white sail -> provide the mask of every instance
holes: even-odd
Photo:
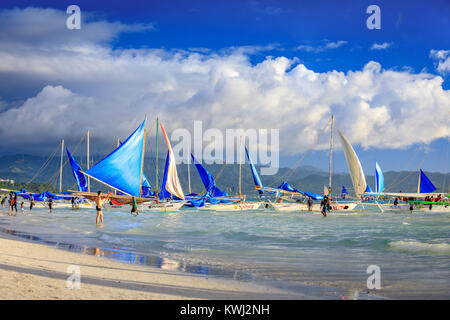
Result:
[[[338,130],[339,135],[342,146],[351,178],[355,193],[357,195],[364,193],[366,189],[367,185],[362,167],[360,162],[353,148],[349,142],[342,133]]]
[[[184,194],[178,176],[176,167],[176,163],[172,148],[170,142],[162,125],[160,122],[160,126],[164,136],[169,152],[169,162],[167,170],[167,179],[165,187],[166,190],[173,195],[184,200],[185,199]]]

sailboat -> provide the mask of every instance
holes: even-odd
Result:
[[[411,211],[427,211],[450,212],[450,202],[442,197],[446,194],[433,192],[437,189],[431,181],[421,169],[419,169],[417,192],[415,193],[406,193],[400,192],[396,193],[376,192],[370,192],[365,194],[377,197],[386,197],[389,199],[389,203],[379,205],[382,211],[402,211],[406,212]]]
[[[257,210],[260,206],[262,202],[248,202],[243,200],[241,196],[238,199],[230,198],[227,193],[219,189],[216,185],[213,176],[203,167],[201,163],[196,160],[192,154],[191,156],[207,192],[201,197],[194,197],[199,199],[194,201],[200,203],[197,206],[199,210],[229,211],[236,211]],[[241,180],[241,173],[239,178]]]
[[[176,165],[176,160],[171,145],[170,141],[161,122],[157,118],[157,131],[159,125],[163,134],[168,150],[166,160],[161,192],[156,191],[155,194],[157,197],[155,203],[146,203],[139,206],[141,211],[162,212],[178,212],[181,207],[186,203],[184,194],[178,175]],[[158,182],[158,176],[156,178]],[[148,180],[147,183],[149,185]]]
[[[88,185],[87,180],[83,173],[81,172],[81,168],[75,160],[69,151],[69,150],[66,146],[66,152],[69,159],[70,164],[71,164],[73,175],[76,181],[78,189],[78,191],[83,192],[87,192],[88,190]],[[83,208],[90,209],[94,208],[94,206],[92,202],[83,197],[75,200],[72,205],[73,210],[74,209],[79,209]]]
[[[333,114],[331,117],[330,140],[329,174],[329,182],[328,186],[324,186],[324,196],[316,193],[302,191],[291,187],[285,180],[281,185],[276,188],[266,188],[256,187],[257,190],[264,190],[274,192],[278,194],[283,194],[288,196],[288,198],[278,197],[278,202],[274,203],[271,203],[272,207],[277,211],[308,211],[309,209],[306,202],[309,197],[313,200],[323,200],[325,195],[332,196],[332,168],[333,146],[334,120]],[[341,202],[331,199],[331,207],[332,211],[350,211],[355,209],[360,202],[350,201]],[[348,144],[349,148],[344,149],[344,153],[351,150],[354,153],[349,153],[352,157],[356,157],[357,162],[359,162],[353,149],[349,143]],[[320,204],[314,203],[310,211],[321,211]],[[281,199],[294,201],[296,202],[282,202]],[[294,200],[297,197],[302,199]],[[363,173],[361,177],[365,177]],[[342,137],[342,134],[338,131]],[[347,160],[347,153],[346,158]]]
[[[32,196],[37,205],[38,204],[44,207],[49,208],[49,200],[52,200],[52,209],[61,208],[72,208],[70,193],[62,192],[62,178],[64,154],[64,140],[61,140],[60,146],[61,146],[60,160],[59,173],[59,193],[53,193],[46,191],[45,192],[32,194],[23,189],[19,191],[12,191],[22,198],[31,201]]]
[[[119,192],[121,195],[110,194],[110,199],[122,205],[131,203],[133,196],[138,204],[151,201],[153,198],[142,198],[142,191],[143,164],[144,158],[146,131],[146,126],[147,120],[145,119],[137,129],[127,138],[125,142],[118,147],[92,167],[86,171],[79,171],[87,177],[95,180]],[[82,196],[94,201],[97,197],[97,193],[74,191],[70,190],[73,195]]]

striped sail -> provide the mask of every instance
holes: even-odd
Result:
[[[184,194],[178,176],[176,166],[176,162],[170,142],[170,141],[161,123],[160,122],[160,126],[164,136],[168,149],[169,157],[169,161],[167,169],[167,178],[165,188],[168,192],[177,197],[184,200],[185,199]]]

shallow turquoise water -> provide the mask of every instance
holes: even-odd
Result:
[[[55,209],[53,215],[44,209],[34,209],[32,215],[27,211],[13,218],[0,213],[0,226],[5,230],[13,230],[37,236],[48,243],[59,242],[81,246],[117,249],[140,254],[124,256],[131,262],[153,264],[170,269],[228,276],[241,277],[255,281],[270,281],[278,286],[296,290],[298,285],[307,284],[343,288],[347,295],[353,295],[367,291],[366,281],[369,276],[366,272],[368,265],[378,265],[381,271],[381,289],[373,293],[381,296],[397,298],[450,298],[450,215],[446,213],[381,213],[374,211],[340,214],[331,214],[325,218],[319,214],[301,213],[282,213],[271,211],[223,212],[218,213],[205,211],[183,210],[176,214],[144,213],[136,217],[124,212],[104,211],[105,223],[103,228],[95,227],[95,210],[83,210]],[[164,258],[149,263],[144,256]]]

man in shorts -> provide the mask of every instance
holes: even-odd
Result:
[[[102,224],[103,222],[103,215],[101,207],[102,207],[103,203],[109,199],[110,197],[109,193],[106,197],[103,197],[102,195],[102,191],[98,191],[98,192],[97,196],[95,200],[96,206],[97,215],[96,219],[96,223],[98,226],[100,220]]]

